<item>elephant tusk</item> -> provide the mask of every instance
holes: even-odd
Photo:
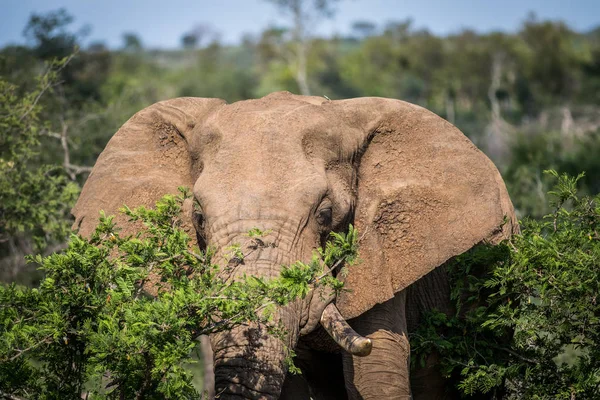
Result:
[[[342,316],[336,306],[331,302],[323,311],[320,321],[322,326],[338,345],[350,354],[358,356],[366,356],[370,354],[372,349],[372,343],[371,339],[365,338],[354,331],[348,324]]]

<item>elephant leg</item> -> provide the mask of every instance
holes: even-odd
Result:
[[[409,366],[410,349],[408,337],[405,312],[406,300],[406,291],[402,291],[386,302],[377,305],[360,316],[350,321],[351,326],[360,334],[371,339],[373,343],[372,353],[364,358],[344,353],[343,358],[343,363],[346,386],[350,400],[391,399],[410,399]]]

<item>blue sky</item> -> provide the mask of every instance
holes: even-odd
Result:
[[[221,33],[221,40],[227,43],[236,43],[244,33],[257,33],[270,24],[284,25],[285,21],[274,6],[264,0],[6,0],[0,0],[0,12],[2,16],[0,27],[0,47],[10,43],[23,43],[22,32],[31,12],[43,12],[64,7],[75,17],[74,28],[89,24],[93,30],[85,42],[102,41],[112,47],[120,46],[122,32],[127,31],[138,32],[146,46],[166,48],[179,46],[181,35],[197,23],[208,23]],[[600,0],[384,0],[342,0],[337,7],[338,11],[333,19],[320,22],[316,33],[323,35],[348,32],[351,22],[360,19],[382,24],[390,20],[401,20],[411,17],[416,27],[427,28],[437,34],[449,34],[467,27],[483,33],[493,30],[516,31],[531,10],[541,19],[561,19],[577,30],[585,31],[600,25]]]

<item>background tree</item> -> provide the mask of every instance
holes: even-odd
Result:
[[[292,25],[290,31],[291,41],[294,46],[294,52],[290,55],[286,56],[288,63],[292,64],[296,72],[295,76],[299,91],[304,95],[310,95],[307,65],[307,54],[309,50],[310,42],[310,31],[315,28],[319,18],[332,16],[334,12],[334,4],[339,0],[266,0],[276,5],[285,14],[291,19]]]
[[[219,41],[220,34],[216,30],[214,27],[207,23],[201,23],[195,25],[191,30],[183,35],[181,39],[183,47],[190,49],[202,46],[209,43],[214,43]]]
[[[143,46],[141,38],[135,33],[131,32],[127,32],[122,35],[123,41],[123,50],[130,52],[138,52],[142,50]]]
[[[71,54],[76,46],[78,41],[77,35],[67,30],[67,28],[73,21],[73,17],[63,8],[56,11],[52,11],[45,14],[32,14],[23,33],[26,38],[32,43],[37,56],[44,60],[65,57]]]
[[[48,65],[45,73],[38,78],[36,87],[33,91],[20,95],[16,86],[0,79],[0,258],[0,280],[5,281],[14,281],[21,272],[21,256],[36,251],[43,251],[49,246],[58,244],[68,236],[71,222],[69,212],[79,193],[79,186],[69,180],[65,170],[58,165],[40,163],[37,159],[42,150],[40,134],[44,129],[44,125],[39,116],[41,111],[40,100],[45,93],[52,90],[61,71],[68,62],[68,58]],[[31,282],[30,278],[24,278],[26,282]]]
[[[358,40],[362,40],[366,38],[375,34],[376,33],[377,25],[370,21],[363,20],[359,20],[352,23],[351,28],[353,33],[357,38]]]

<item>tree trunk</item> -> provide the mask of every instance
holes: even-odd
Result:
[[[310,95],[310,90],[308,84],[307,70],[306,61],[307,45],[304,39],[298,42],[297,55],[297,71],[296,78],[299,88],[301,95]]]
[[[447,93],[445,102],[446,104],[446,117],[447,121],[453,124],[455,123],[455,105],[454,98],[453,98],[448,94]]]
[[[294,23],[294,29],[293,36],[296,43],[296,79],[301,95],[310,95],[310,90],[308,85],[307,68],[307,49],[308,45],[305,33],[305,24],[301,2],[302,1],[293,1],[292,8]]]
[[[565,137],[569,137],[572,132],[572,129],[574,122],[571,111],[569,107],[565,105],[562,109],[562,113],[563,117],[561,125],[561,132],[564,138]]]
[[[500,53],[496,53],[493,57],[492,63],[491,74],[491,83],[488,90],[488,98],[490,102],[491,106],[492,114],[492,122],[495,126],[499,126],[502,119],[501,114],[500,104],[497,97],[497,91],[500,89],[502,73],[502,63],[503,55]]]

